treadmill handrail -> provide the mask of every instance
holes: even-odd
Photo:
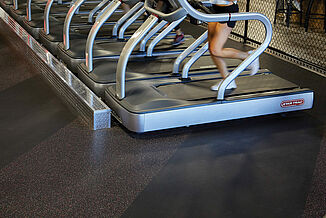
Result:
[[[89,23],[93,23],[93,16],[106,4],[111,0],[104,0],[100,3],[94,8],[90,11],[88,17],[88,21]]]
[[[109,3],[110,7],[106,7],[102,14],[95,22],[91,29],[87,38],[85,51],[86,63],[87,72],[91,72],[93,69],[93,47],[96,36],[99,30],[102,26],[107,20],[116,10],[121,4],[122,3],[118,0],[113,0],[110,4]]]
[[[188,73],[191,67],[203,54],[207,52],[209,45],[209,44],[210,43],[206,42],[191,58],[187,61],[182,70],[182,79],[187,79],[188,77]]]
[[[270,43],[272,36],[272,27],[271,23],[268,18],[264,15],[259,13],[251,13],[245,12],[241,13],[219,14],[206,14],[196,10],[189,4],[187,0],[177,0],[180,4],[188,13],[188,14],[196,19],[201,20],[207,22],[224,22],[229,21],[252,20],[257,20],[263,23],[265,30],[265,38],[262,44],[251,54],[236,68],[228,75],[228,77],[223,80],[219,88],[217,95],[217,100],[223,100],[224,98],[226,87],[249,65],[261,54],[263,53]]]
[[[223,100],[226,88],[242,71],[246,69],[248,65],[254,61],[268,46],[271,40],[272,36],[272,27],[271,23],[265,15],[258,13],[240,13],[218,14],[205,14],[196,10],[185,0],[176,0],[180,3],[181,9],[185,10],[186,14],[188,14],[196,19],[208,22],[225,22],[229,21],[252,20],[257,20],[263,23],[265,27],[265,39],[263,43],[251,54],[236,68],[223,80],[218,91],[217,96],[217,100]],[[125,96],[125,82],[126,66],[132,50],[129,55],[121,55],[119,59],[116,75],[117,76],[116,80],[117,84],[116,89],[116,94],[118,99],[122,100]],[[145,8],[150,11],[159,15],[162,14],[166,17],[162,12],[157,13],[158,11],[149,7],[148,4],[148,0],[145,0]],[[178,15],[180,8],[175,11],[169,14],[170,15],[176,12]]]
[[[17,10],[18,10],[18,0],[13,0],[14,9]]]
[[[149,16],[149,17],[139,29],[133,34],[132,38],[130,38],[124,47],[120,56],[117,67],[116,74],[116,93],[117,97],[121,100],[126,97],[125,96],[125,77],[128,60],[132,52],[132,51],[136,45],[133,43],[137,42],[137,43],[148,33],[149,29],[144,27],[145,23],[149,23],[154,25],[156,22],[158,18],[157,16],[161,16],[161,14],[164,19],[174,19],[169,21],[173,22],[180,19],[181,19],[187,15],[186,11],[185,11],[181,8],[178,9],[168,14],[165,14],[154,9],[150,8],[151,7],[147,5],[149,0],[145,0],[145,9],[153,13],[155,13]],[[146,31],[140,30],[141,28],[146,29]],[[152,22],[155,20],[156,20],[153,24]]]
[[[31,0],[27,0],[26,11],[26,19],[27,21],[31,21]]]
[[[173,70],[172,73],[174,74],[178,74],[179,72],[180,65],[185,58],[190,54],[200,45],[207,39],[208,35],[208,31],[206,31],[197,39],[186,49],[179,55],[175,61],[173,66]]]
[[[124,34],[127,28],[133,23],[142,15],[146,12],[145,8],[143,7],[141,7],[131,18],[126,21],[120,29],[119,31],[119,35],[118,38],[120,39],[124,39]]]
[[[151,57],[153,53],[154,47],[165,37],[180,23],[187,17],[185,16],[184,16],[180,18],[179,19],[172,22],[159,34],[152,40],[147,49],[147,51],[146,55],[149,57]]]
[[[146,48],[146,45],[150,38],[151,38],[158,32],[167,24],[168,24],[168,22],[164,20],[162,20],[144,37],[140,43],[140,47],[139,51],[144,52],[145,52]]]
[[[166,14],[153,8],[149,5],[149,0],[145,0],[144,6],[146,10],[170,22],[172,22],[181,18],[187,15],[187,12],[181,7],[174,11],[170,13]]]
[[[143,7],[144,3],[143,2],[139,2],[136,4],[127,12],[117,21],[113,27],[112,34],[112,36],[118,36],[118,30],[123,23],[128,19],[136,12],[142,7]]]
[[[43,29],[46,35],[48,35],[50,33],[49,28],[49,20],[50,10],[54,1],[55,0],[48,0],[44,11],[44,25]]]
[[[102,9],[98,14],[95,20],[95,22],[101,17],[106,10],[112,6],[111,2],[112,4],[112,1]]]
[[[130,56],[132,52],[136,46],[140,41],[149,31],[155,24],[158,20],[158,19],[155,15],[150,15],[146,20],[137,30],[127,42],[125,46],[123,48],[120,57],[118,61],[116,73],[116,94],[118,99],[123,99],[125,96],[125,77],[127,64]]]
[[[30,17],[32,16],[31,9],[31,4],[32,0],[27,0],[26,9],[26,19],[27,21],[31,21],[32,18]],[[18,1],[14,0],[14,4],[16,11],[18,8]],[[17,9],[16,7],[15,5],[17,5]]]
[[[73,16],[77,10],[86,0],[76,0],[72,5],[69,10],[67,14],[64,22],[63,33],[63,41],[64,49],[67,50],[70,48],[70,43],[69,34],[71,21]]]

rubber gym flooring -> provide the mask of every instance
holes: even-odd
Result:
[[[114,121],[111,129],[93,131],[89,130],[82,120],[67,107],[40,75],[36,66],[31,65],[26,56],[14,47],[15,39],[8,37],[6,28],[0,24],[0,217],[32,217],[77,216],[92,217],[237,217],[323,217],[326,213],[326,81],[324,77],[266,54],[261,57],[261,66],[271,69],[275,74],[315,91],[315,104],[313,110],[277,115],[272,115],[141,134],[131,133]],[[243,49],[250,49],[237,42],[229,41],[228,46]],[[184,30],[198,31],[185,25]]]

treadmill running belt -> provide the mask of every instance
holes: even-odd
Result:
[[[256,93],[260,93],[268,91],[297,88],[298,86],[273,74],[260,74],[253,76],[247,76],[237,77],[236,81],[238,88],[234,90],[226,90],[226,97],[230,97],[235,96],[252,94]],[[167,97],[170,99],[174,99],[192,101],[205,99],[212,98],[216,98],[217,92],[215,91],[211,91],[210,87],[220,80],[214,80],[210,79],[208,80],[194,81],[190,82],[173,84],[162,85],[158,85],[156,88]]]
[[[175,62],[175,57],[171,58],[151,57],[147,57],[145,58],[138,58],[130,59],[127,66],[126,75],[126,79],[129,80],[134,79],[157,78],[171,76],[174,60]],[[91,74],[86,73],[92,80],[98,83],[115,83],[116,79],[116,69],[118,60],[111,60],[104,59],[100,60],[95,60],[93,70]],[[217,70],[210,57],[208,56],[204,56],[199,60],[201,61],[191,67],[192,71],[189,72],[189,75],[202,74],[204,69],[208,69],[212,71],[211,74],[216,73]],[[234,59],[226,59],[226,63],[227,63],[229,67],[235,67],[239,65],[241,61]],[[86,72],[86,68],[83,64],[84,72]],[[205,70],[204,73],[209,74],[209,71]],[[184,63],[180,67],[181,70]]]
[[[120,56],[122,50],[126,43],[125,41],[123,42],[109,41],[105,40],[95,40],[93,47],[93,59],[107,57],[113,57],[117,58]],[[169,39],[161,41],[154,47],[154,52],[167,51],[171,50],[172,51],[179,51],[179,53],[184,50],[188,47],[194,42],[193,38],[187,37],[184,44],[176,45],[172,45],[171,43],[174,39]],[[85,59],[85,53],[86,37],[85,39],[75,40],[70,42],[70,49],[63,51],[70,57],[76,59]],[[133,50],[136,51],[131,54],[133,55],[138,54],[144,52],[139,52],[139,45]],[[130,28],[138,28],[136,24],[135,26],[130,26]]]

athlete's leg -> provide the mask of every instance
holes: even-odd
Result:
[[[223,59],[224,58],[230,58],[239,59],[243,60],[248,57],[248,53],[244,52],[231,48],[224,48],[224,46],[228,38],[228,37],[232,30],[232,28],[228,27],[226,23],[220,24],[222,23],[209,23],[208,26],[208,33],[209,49],[211,56],[213,60],[220,72],[223,78],[225,78],[228,74],[227,67]]]
[[[220,33],[216,32],[217,28],[217,24],[218,25],[220,24],[216,22],[209,22],[208,25],[208,35],[209,49],[213,62],[214,62],[223,78],[225,78],[228,74],[227,67],[224,61],[221,56],[216,55],[218,48],[220,51],[223,47],[225,42],[219,41],[217,40],[221,40],[219,38]]]
[[[227,23],[209,23],[208,28],[208,32],[209,50],[213,61],[217,67],[222,77],[225,78],[227,77],[229,73],[227,69],[227,66],[223,58],[232,58],[244,60],[248,55],[247,53],[235,49],[229,48],[224,48],[224,46],[228,38],[228,37],[232,30],[232,28],[228,27]],[[227,89],[233,89],[237,87],[234,81],[233,81],[228,85]],[[214,90],[218,90],[219,86],[220,86],[220,82],[219,82],[211,87],[211,89]]]

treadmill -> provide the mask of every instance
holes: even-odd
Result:
[[[11,0],[0,0],[0,7],[4,9],[8,14],[10,9],[10,8],[13,4],[13,1]]]
[[[9,15],[19,22],[21,24],[23,20],[26,15],[26,8],[27,2],[25,1],[13,0],[13,2],[8,11]],[[47,1],[42,0],[38,0],[38,1],[31,4],[31,10],[35,13],[41,13],[42,11],[42,7],[44,7],[46,2]]]
[[[189,76],[197,76],[207,74],[216,74],[216,66],[207,52],[208,50],[208,43],[206,42],[208,35],[208,31],[206,31],[186,49],[181,54],[165,56],[152,56],[136,57],[129,59],[126,71],[126,80],[130,81],[151,79],[156,78],[177,77],[181,76],[183,80],[188,80]],[[85,55],[88,59],[83,63],[78,65],[77,72],[79,78],[96,94],[101,97],[104,97],[104,92],[106,88],[116,82],[116,78],[115,74],[117,69],[118,59],[101,59],[93,60],[93,44],[88,42],[87,45]],[[240,64],[240,60],[230,59],[224,59],[231,70]],[[140,43],[140,47],[144,47],[144,43],[151,35],[151,33],[147,33]],[[201,8],[210,13],[209,9],[197,4],[197,8]],[[168,23],[167,21],[161,21],[155,28]],[[138,31],[143,31],[145,27],[141,27]],[[147,28],[152,28],[145,25],[143,25]],[[182,72],[179,71],[182,67]],[[199,63],[197,62],[200,57]],[[147,53],[151,53],[148,50]],[[171,71],[171,66],[173,70]]]
[[[195,77],[201,75],[212,74],[217,75],[216,67],[210,56],[205,54],[208,50],[208,43],[206,41],[208,35],[208,31],[206,31],[191,45],[180,54],[177,56],[172,55],[168,56],[144,57],[136,57],[128,59],[128,65],[126,69],[126,80],[130,81],[154,79],[160,79],[172,77],[178,78],[178,77],[182,76],[182,80],[188,80],[190,75]],[[116,72],[118,63],[118,59],[106,59],[92,60],[92,51],[89,46],[86,50],[88,58],[86,62],[78,65],[78,77],[96,94],[101,97],[104,97],[104,90],[111,85],[116,83]],[[225,59],[227,65],[232,69],[241,64],[240,60],[230,59]],[[179,72],[181,68],[183,72]]]
[[[62,24],[58,25],[50,25],[49,19],[49,15],[51,7],[53,0],[48,0],[48,4],[45,9],[44,16],[44,28],[40,32],[40,40],[49,51],[57,56],[58,44],[63,41],[63,38],[67,38],[66,43],[70,43],[70,40],[82,39],[86,39],[94,21],[94,15],[99,12],[101,8],[105,7],[98,15],[100,17],[104,10],[111,5],[108,1],[109,0],[104,0],[91,11],[88,16],[83,19],[78,18],[78,24],[84,24],[76,26],[75,12],[76,13],[78,7],[82,5],[84,1],[76,1],[73,5],[73,9],[68,12],[65,20]],[[114,29],[118,30],[127,19],[133,15],[139,6],[140,3],[137,3],[131,10],[124,14],[119,12],[117,9],[113,15],[112,13],[113,18],[103,24],[104,26],[98,34],[97,38],[106,39],[115,38],[110,36]],[[135,21],[137,28],[142,24],[142,20],[137,20]],[[132,34],[127,31],[126,34]],[[144,19],[141,16],[140,19]],[[109,3],[108,5],[105,4]]]
[[[10,9],[9,14],[14,18],[21,23],[22,23],[26,16],[30,19],[32,14],[33,14],[33,18],[39,18],[43,13],[45,6],[46,8],[47,1],[45,0],[33,0],[33,2],[30,0],[26,1],[17,0],[13,0],[13,4]],[[54,14],[59,15],[65,15],[69,9],[69,7],[71,3],[70,1],[63,1],[65,2],[60,1],[56,1],[56,2],[53,6],[53,8]],[[82,12],[80,13],[84,13],[86,12]]]
[[[85,47],[91,45],[94,50],[94,59],[118,59],[123,48],[126,42],[124,41],[100,40],[94,41],[97,34],[103,23],[110,17],[113,12],[121,3],[119,0],[112,0],[112,7],[106,9],[93,26],[88,36],[88,39],[80,39],[69,42],[68,40],[58,45],[58,55],[74,73],[77,65],[85,61],[86,56],[85,53]],[[194,40],[192,36],[186,36],[184,44],[172,45],[173,38],[170,38],[170,32],[186,17],[183,17],[171,23],[162,31],[158,33],[168,22],[162,22],[155,27],[146,40],[144,46],[137,51],[136,51],[131,55],[140,57],[147,56],[156,56],[178,54],[188,47]],[[136,17],[139,16],[145,12],[145,8],[141,7],[128,21],[133,23]],[[139,25],[132,29],[133,32],[140,27]],[[147,53],[145,51],[147,43],[148,44]],[[152,40],[150,39],[156,37]]]
[[[63,32],[63,42],[58,43],[57,49],[57,53],[58,57],[66,63],[68,68],[74,72],[74,66],[83,61],[84,49],[86,45],[87,38],[92,37],[101,43],[109,43],[110,46],[112,42],[121,44],[125,37],[124,33],[120,38],[121,29],[125,33],[130,35],[143,23],[138,21],[143,15],[141,8],[143,4],[142,2],[138,2],[138,0],[124,0],[123,2],[130,5],[135,5],[129,11],[116,22],[114,26],[109,26],[105,25],[110,17],[112,16],[119,7],[123,1],[116,0],[112,0],[102,11],[98,16],[94,24],[90,30],[82,31],[82,27],[75,31],[76,32],[85,36],[78,39],[70,40],[70,30],[71,18],[75,12],[72,9],[69,13],[65,21]],[[120,29],[119,35],[120,41],[117,40],[117,34]],[[85,0],[80,0],[79,3],[80,5]],[[109,53],[108,58],[113,57]],[[103,28],[100,30],[101,27],[105,27]],[[81,56],[81,58],[77,57]]]
[[[25,15],[26,15],[26,11],[24,7],[26,7],[26,0],[0,0],[0,7],[2,7],[6,12],[10,14],[10,7],[13,6],[15,10],[20,10],[16,12],[18,13],[16,14]],[[43,5],[44,6],[46,2],[42,0],[36,0],[38,1],[34,1],[34,4],[41,6]],[[60,0],[58,2],[58,4],[67,4],[67,2],[62,2],[64,1]],[[18,8],[18,3],[19,5],[20,8]]]
[[[164,14],[150,7],[149,0],[145,1],[145,6],[147,10],[165,19],[175,19],[186,14],[205,22],[215,22],[247,20],[258,20],[264,24],[266,33],[264,42],[245,60],[231,72],[227,78],[223,79],[218,92],[210,91],[209,87],[216,82],[216,75],[205,75],[185,80],[173,77],[161,79],[154,79],[131,81],[126,81],[126,69],[131,52],[148,30],[145,25],[151,26],[158,18],[152,14],[145,22],[143,31],[137,31],[127,43],[122,52],[118,62],[116,77],[117,83],[108,87],[105,92],[105,101],[113,111],[113,114],[128,130],[141,133],[150,131],[208,123],[278,113],[308,109],[312,108],[313,102],[313,91],[306,88],[302,88],[295,84],[279,77],[270,72],[261,73],[253,76],[241,75],[246,67],[260,55],[268,46],[271,40],[272,28],[270,21],[264,15],[256,13],[208,14],[202,13],[196,10],[185,0],[174,0],[179,8],[171,14]],[[226,88],[235,78],[239,87],[234,90],[226,90]]]
[[[32,13],[31,6],[31,0],[27,1],[26,9],[27,13],[25,18],[23,19],[21,23],[25,30],[26,30],[36,39],[38,39],[40,30],[44,27],[44,18],[45,10],[43,6],[40,12],[36,13]],[[51,6],[52,11],[51,16],[48,16],[48,18],[54,26],[57,26],[57,28],[62,28],[67,13],[70,9],[70,5],[64,4],[66,5],[59,5],[57,4],[52,6],[53,0]],[[73,22],[75,26],[87,25],[90,26],[87,22],[87,15],[93,8],[97,6],[98,1],[87,1],[85,4],[81,5],[77,8],[78,16],[79,17],[75,16]],[[45,9],[48,5],[49,3],[48,1]]]

